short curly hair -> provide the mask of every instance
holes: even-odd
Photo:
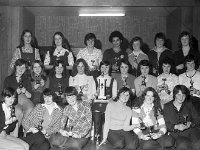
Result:
[[[111,42],[111,44],[114,37],[118,37],[119,39],[123,41],[124,38],[121,32],[117,31],[113,31],[110,35],[109,38],[109,42]]]

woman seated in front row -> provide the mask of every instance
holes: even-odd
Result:
[[[167,131],[164,118],[163,117],[163,113],[160,102],[160,99],[156,91],[151,87],[147,87],[139,99],[137,99],[133,108],[132,120],[132,124],[136,126],[137,125],[139,126],[133,130],[138,136],[139,139],[141,139],[140,144],[141,148],[144,149],[152,149],[157,148],[161,146],[162,149],[170,147],[172,147],[174,143],[174,141],[172,137],[167,135],[166,134]]]
[[[114,148],[124,148],[128,149],[133,150],[137,149],[139,145],[138,146],[138,141],[137,136],[128,131],[135,129],[133,128],[136,126],[130,125],[130,122],[132,114],[131,108],[126,105],[128,105],[130,101],[132,92],[131,91],[130,89],[126,87],[122,87],[119,91],[117,95],[116,101],[111,102],[107,105],[105,113],[105,122],[104,126],[103,139],[100,145],[104,143],[108,140],[109,142],[113,147]]]
[[[176,146],[177,150],[191,150],[192,148],[195,150],[199,150],[200,148],[200,130],[196,127],[200,125],[200,118],[192,103],[189,101],[188,94],[189,96],[189,91],[186,86],[182,85],[176,85],[173,90],[173,100],[168,103],[164,105],[164,116],[166,123],[167,128],[170,133],[170,135],[174,137],[176,140]]]
[[[14,101],[15,102],[17,95],[17,94],[13,88],[8,87],[3,89],[2,94],[3,99],[1,100],[0,109],[0,148],[2,150],[29,150],[29,145],[23,141],[9,134],[16,128],[16,124],[18,121],[15,115],[15,108],[13,105]]]
[[[89,140],[91,127],[92,127],[92,116],[90,104],[84,101],[80,100],[77,99],[77,93],[78,93],[75,87],[70,86],[66,88],[65,93],[65,97],[69,105],[68,105],[64,108],[63,113],[61,120],[61,127],[59,131],[59,133],[57,133],[51,136],[50,141],[50,142],[53,147],[51,150],[56,149],[58,147],[63,150],[65,149],[74,150],[82,150],[82,148],[86,145]]]
[[[36,105],[30,113],[30,114],[25,117],[22,122],[22,125],[25,130],[27,136],[22,139],[25,141],[29,144],[30,148],[30,150],[49,150],[50,146],[48,139],[50,135],[59,131],[60,125],[61,120],[62,110],[54,101],[55,101],[55,96],[53,92],[48,88],[46,88],[43,92],[43,101],[45,101],[41,104]]]

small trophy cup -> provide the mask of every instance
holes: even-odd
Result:
[[[99,87],[99,94],[98,99],[106,99],[106,82],[108,80],[104,78],[104,74],[102,74],[103,78],[100,78],[99,81],[98,85]]]
[[[22,79],[20,79],[19,83],[19,87],[21,90],[24,86],[23,87],[23,83]]]
[[[35,76],[35,80],[36,84],[40,84],[40,81],[39,76]]]
[[[94,62],[95,64],[95,60],[91,60],[92,66],[93,69],[95,66]]]
[[[167,94],[170,94],[170,90],[167,89],[166,84],[167,83],[165,83],[167,79],[166,78],[162,78],[163,84],[162,85],[162,89],[166,91]]]
[[[42,119],[40,122],[40,123],[37,128],[40,132],[43,128],[42,124],[44,120]]]
[[[187,125],[188,119],[188,114],[184,114],[186,115],[183,115],[184,120],[183,124],[186,125]]]
[[[146,86],[146,81],[145,83],[146,77],[144,76],[142,76],[143,80],[142,79],[142,84],[140,85]]]
[[[126,77],[122,77],[123,85],[123,87],[126,87],[128,85],[127,82],[127,77],[125,76]]]
[[[61,83],[58,83],[58,91],[59,95],[62,95],[63,94],[62,87]]]
[[[73,132],[72,134],[72,132],[73,126],[69,126],[69,132],[68,133],[69,137],[72,137]]]
[[[16,117],[15,112],[15,108],[12,104],[10,107],[11,109],[11,115],[12,119],[14,117]]]

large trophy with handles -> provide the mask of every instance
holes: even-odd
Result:
[[[101,76],[103,77],[101,78],[100,78],[98,82],[99,92],[98,99],[106,99],[106,83],[107,79],[104,78],[104,74],[103,72]]]

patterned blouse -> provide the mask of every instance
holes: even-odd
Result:
[[[61,121],[61,129],[65,129],[65,127],[67,127],[71,126],[72,128],[72,133],[78,135],[80,139],[81,138],[86,138],[90,136],[90,132],[92,125],[92,116],[90,104],[86,103],[88,102],[81,101],[79,102],[78,103],[78,110],[76,111],[71,105],[67,105],[64,109]]]
[[[14,53],[13,57],[11,61],[10,68],[13,69],[15,64],[16,60],[23,58],[22,57],[21,53],[20,48],[17,48]],[[35,47],[35,54],[34,54],[35,56],[35,60],[41,60],[40,56],[39,49],[36,49]],[[22,48],[22,52],[25,53],[33,53],[33,49],[29,49],[22,47],[21,50]]]
[[[164,74],[162,74],[157,77],[158,83],[157,87],[158,86],[160,86],[164,84],[165,83],[168,87],[169,92],[168,93],[164,90],[163,90],[158,93],[161,100],[161,104],[163,105],[168,102],[172,100],[173,98],[173,90],[175,86],[179,84],[178,78],[175,74],[171,74],[171,72],[167,78],[164,77]]]
[[[133,108],[132,111],[132,124],[134,125],[138,125],[139,123],[140,127],[139,128],[135,128],[134,131],[139,137],[143,134],[142,130],[141,128],[142,124],[146,127],[154,126],[153,127],[155,128],[153,129],[156,133],[156,131],[162,134],[163,135],[165,134],[167,130],[166,129],[165,121],[163,117],[164,116],[160,114],[159,112],[157,117],[154,116],[154,112],[153,109],[154,105],[152,105],[151,109],[146,109],[143,104],[140,108]]]
[[[80,87],[77,89],[79,93],[81,90],[81,86],[85,86],[84,87],[82,90],[83,94],[86,94],[88,98],[88,102],[90,102],[90,100],[94,98],[94,96],[96,93],[96,87],[95,82],[93,76],[88,76],[84,74],[82,75],[77,74],[77,75],[73,77],[71,76],[70,75],[69,82],[69,86]]]
[[[100,62],[102,61],[103,55],[101,50],[94,47],[93,52],[92,54],[89,53],[87,48],[81,49],[77,55],[77,59],[81,58],[85,60],[88,64],[91,70],[92,67],[93,69],[93,65],[99,66]]]
[[[69,61],[65,64],[68,64],[69,66],[73,66],[74,62],[74,58],[72,52],[71,52],[68,50],[63,48],[59,51],[58,51],[57,47],[54,51],[53,55],[51,56],[49,51],[48,50],[45,56],[44,62],[44,66],[45,65],[55,64],[54,63],[55,60],[53,60],[54,56],[56,58],[60,58],[65,59],[65,54],[67,57],[66,59]],[[64,60],[63,60],[64,62],[66,61]],[[62,58],[63,56],[64,58]],[[69,55],[66,55],[67,54]]]
[[[22,125],[25,130],[26,131],[28,132],[31,127],[38,127],[39,124],[40,126],[42,122],[45,123],[41,125],[44,126],[42,127],[47,126],[47,128],[44,128],[47,130],[47,134],[50,135],[59,131],[60,127],[61,120],[62,114],[62,110],[55,102],[54,104],[54,108],[52,112],[50,113],[48,118],[46,118],[48,111],[44,104],[40,104],[36,105],[33,109],[22,121]],[[48,126],[47,124],[46,122],[48,122]]]

